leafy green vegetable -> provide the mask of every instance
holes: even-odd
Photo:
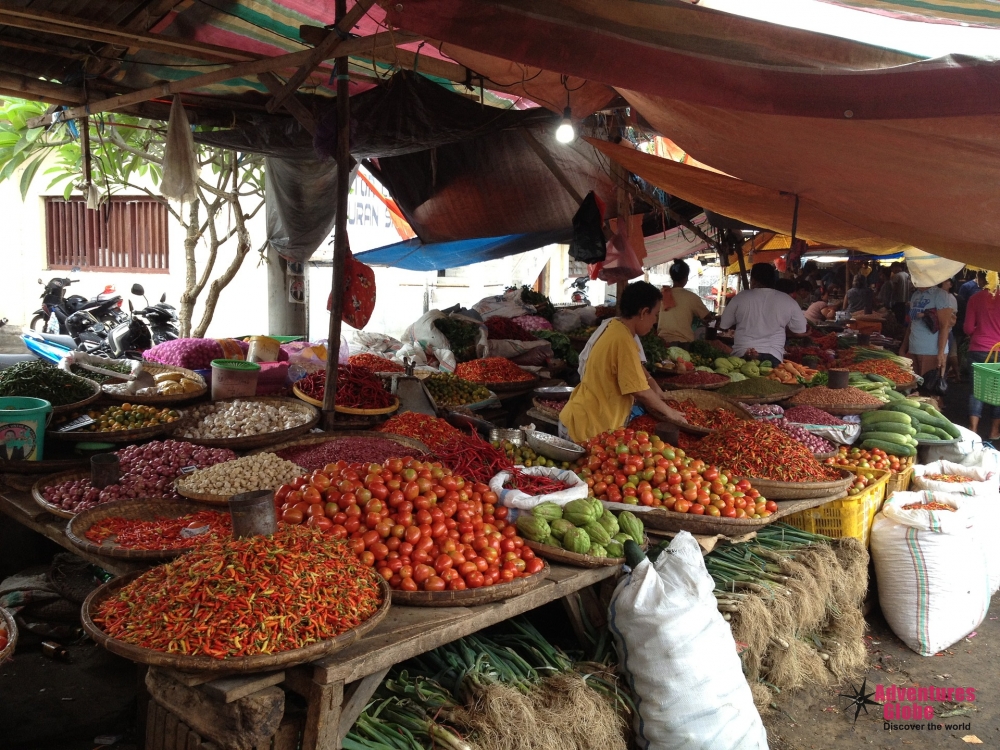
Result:
[[[566,334],[552,330],[537,330],[533,332],[535,336],[549,341],[552,346],[554,354],[558,357],[566,361],[569,366],[573,368],[577,368],[579,361],[579,355],[569,338]]]
[[[645,354],[648,363],[662,362],[668,358],[668,348],[664,341],[652,330],[648,334],[640,338]]]
[[[61,406],[79,402],[95,394],[93,386],[85,380],[38,360],[18,363],[0,372],[0,396],[11,397],[26,397],[43,399],[50,402],[53,406]]]
[[[436,319],[433,324],[445,335],[458,362],[465,362],[477,358],[476,345],[479,334],[479,326],[472,322],[466,322],[454,317]]]

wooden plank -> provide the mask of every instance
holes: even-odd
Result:
[[[315,671],[314,678],[317,682],[352,682],[447,643],[560,598],[587,586],[617,575],[620,570],[619,566],[584,569],[553,565],[549,579],[537,588],[518,597],[491,604],[465,609],[466,615],[453,621],[429,626],[423,629],[408,628],[401,634],[393,633],[392,623],[400,614],[409,610],[423,613],[429,623],[438,621],[433,608],[392,607],[380,627],[385,626],[380,636],[378,628],[357,643],[339,653],[314,662]]]
[[[200,672],[196,673],[188,672],[184,672],[173,669],[158,667],[151,668],[160,671],[176,681],[188,687],[196,687],[220,678],[218,672]]]
[[[374,0],[356,0],[355,4],[313,50],[309,57],[293,74],[279,91],[273,93],[273,97],[267,104],[268,111],[275,112],[295,93],[308,77],[324,60],[340,55],[339,48],[347,38],[346,36],[374,3]]]
[[[300,715],[290,715],[286,712],[272,742],[272,750],[297,750],[299,743],[299,736],[301,728],[301,723]]]
[[[186,750],[200,750],[201,746],[201,737],[197,733],[192,730],[188,733]]]
[[[27,124],[30,128],[45,126],[54,122],[59,122],[121,108],[163,96],[169,96],[235,78],[293,67],[305,62],[312,50],[299,52],[240,63],[217,71],[193,76],[175,82],[164,82],[152,87],[109,98],[86,106],[73,108],[30,119]],[[352,56],[369,50],[393,46],[397,43],[407,43],[416,39],[412,35],[395,32],[381,32],[370,36],[346,40],[338,49],[338,55]]]
[[[145,750],[154,750],[153,741],[154,743],[154,730],[156,719],[158,712],[158,705],[153,701],[149,701],[147,709],[144,736],[139,738],[143,740]]]
[[[302,125],[304,129],[312,135],[316,133],[316,122],[312,112],[294,95],[283,100],[284,108]],[[283,89],[283,83],[271,72],[258,73],[258,80],[266,86],[275,98]],[[273,98],[268,103],[268,107],[273,100]]]
[[[168,711],[164,720],[164,728],[161,746],[164,750],[169,750],[175,746],[178,720],[173,713]]]
[[[131,19],[123,26],[123,30],[138,32],[147,32],[161,19],[186,0],[154,0],[144,7],[140,8]],[[135,47],[129,47],[123,50],[121,45],[107,44],[98,51],[95,59],[88,60],[87,71],[99,75],[105,75],[120,66],[121,60],[107,59],[118,57],[124,53],[135,54],[139,48]]]
[[[308,699],[308,706],[302,741],[302,750],[330,750],[339,747],[338,733],[340,725],[340,715],[343,696],[344,683],[339,681],[322,684],[313,681]]]
[[[200,688],[208,695],[225,703],[231,703],[265,688],[282,683],[286,677],[283,671],[277,672],[263,673],[226,677],[203,684]]]
[[[152,727],[152,731],[147,734],[147,748],[152,748],[152,750],[162,750],[162,745],[164,730],[164,725],[167,712],[163,707],[153,701],[152,704],[156,706],[156,712]]]
[[[60,14],[6,7],[0,10],[0,22],[4,25],[79,39],[98,41],[121,46],[151,50],[188,58],[224,63],[244,62],[258,58],[243,51],[194,41],[182,36],[167,36],[126,30],[120,27]]]
[[[65,531],[67,521],[48,514],[35,503],[30,494],[16,490],[9,490],[0,495],[0,512],[30,529],[50,539],[71,552],[117,576],[148,569],[152,565],[99,556],[82,550],[71,543],[66,536]]]
[[[188,745],[188,739],[191,732],[190,728],[184,723],[179,721],[177,727],[174,746],[166,750],[186,750]]]
[[[341,709],[339,720],[338,739],[338,746],[342,744],[344,739],[374,693],[382,684],[389,670],[386,668],[370,675],[350,685],[345,693],[345,699]]]

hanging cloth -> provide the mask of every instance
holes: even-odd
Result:
[[[160,191],[164,197],[181,202],[193,202],[197,197],[198,167],[194,141],[189,123],[179,96],[175,96],[171,107],[163,158],[163,166]]]

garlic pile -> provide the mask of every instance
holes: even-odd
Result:
[[[305,411],[281,404],[236,399],[230,402],[218,402],[197,406],[186,415],[196,420],[176,433],[174,437],[193,439],[215,439],[252,436],[285,430],[300,426],[310,421],[311,417]]]
[[[225,496],[258,490],[274,489],[299,477],[309,473],[304,469],[271,453],[261,453],[226,462],[196,471],[186,477],[179,478],[176,485],[181,492]]]

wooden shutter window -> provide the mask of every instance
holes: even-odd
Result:
[[[79,269],[83,271],[129,271],[137,273],[169,273],[168,212],[164,201],[147,197],[114,196],[97,210],[88,210],[83,198],[64,199],[55,197],[45,197],[45,215],[47,262],[50,269]]]

